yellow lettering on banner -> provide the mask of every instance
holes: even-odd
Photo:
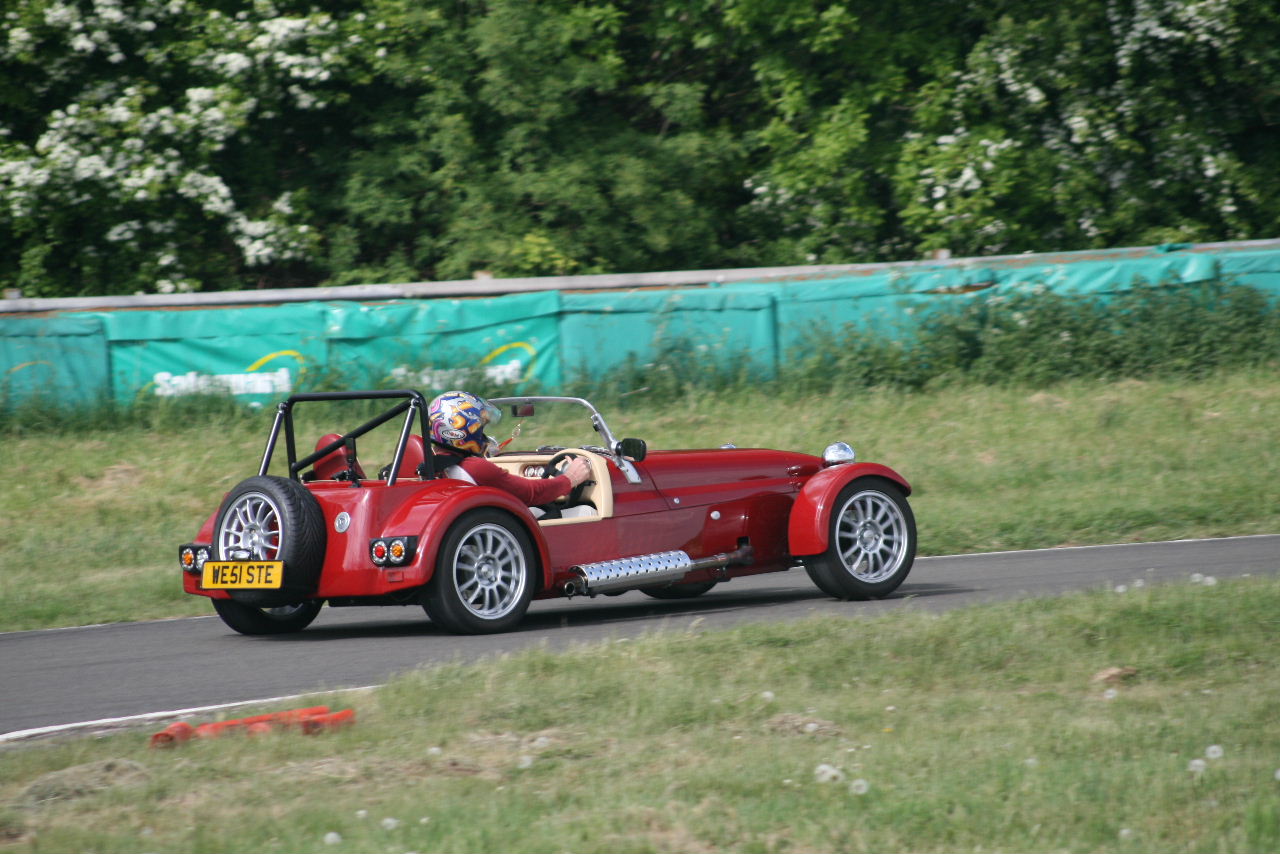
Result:
[[[282,350],[264,356],[254,362],[246,368],[246,372],[254,372],[269,362],[278,357],[285,356],[290,356],[294,358],[301,364],[305,364],[305,357],[299,352],[295,350]]]
[[[256,371],[264,365],[278,357],[287,356],[291,357],[297,360],[298,364],[298,379],[300,383],[306,373],[306,358],[298,351],[289,349],[274,352],[262,357],[254,362],[246,368],[246,373],[251,373]]]
[[[525,350],[529,355],[529,361],[521,381],[527,381],[532,375],[534,365],[537,355],[537,349],[528,342],[521,341],[509,343],[495,349],[481,360],[480,365],[486,365],[507,351],[518,348]]]
[[[6,371],[7,374],[15,373],[20,370],[31,367],[43,365],[52,368],[53,366],[51,362],[43,360],[37,360],[21,363],[16,365]]]

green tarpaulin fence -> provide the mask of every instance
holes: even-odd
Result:
[[[865,271],[697,287],[616,292],[547,291],[488,298],[310,302],[248,307],[63,312],[37,317],[0,315],[0,401],[14,402],[44,393],[70,403],[223,390],[246,400],[269,402],[328,372],[352,387],[394,384],[431,390],[456,384],[464,371],[484,370],[497,383],[556,391],[579,375],[598,376],[631,359],[642,364],[659,359],[672,341],[767,374],[803,348],[815,331],[853,326],[893,337],[909,336],[928,313],[969,300],[1040,288],[1061,295],[1105,298],[1143,284],[1174,288],[1218,282],[1248,285],[1280,298],[1280,249],[1226,248],[1209,251],[1182,246],[938,263],[869,266]]]
[[[15,317],[0,317],[0,400],[20,400],[43,394],[74,404],[87,403],[110,393],[108,344],[99,319],[78,314],[37,318]]]

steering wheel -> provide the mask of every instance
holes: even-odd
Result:
[[[548,479],[562,473],[562,469],[573,459],[584,458],[581,454],[567,451],[563,451],[554,455],[544,466],[543,479]],[[593,479],[587,479],[573,488],[568,495],[566,502],[567,507],[581,503],[581,499],[586,487],[594,483]]]

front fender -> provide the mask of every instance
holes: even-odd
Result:
[[[870,477],[884,478],[898,485],[909,496],[911,489],[905,478],[892,469],[881,464],[864,462],[833,466],[821,470],[805,483],[792,507],[788,523],[788,546],[790,554],[794,556],[821,554],[826,551],[829,541],[831,515],[838,495],[848,484],[859,478]]]
[[[546,543],[539,526],[527,507],[509,493],[496,488],[458,482],[455,488],[447,488],[432,493],[421,500],[402,506],[386,523],[385,530],[419,530],[419,547],[414,563],[422,569],[422,584],[433,578],[441,542],[450,526],[465,513],[478,508],[496,508],[509,513],[525,530],[536,552],[542,576],[542,587],[550,586],[552,579],[551,561]]]

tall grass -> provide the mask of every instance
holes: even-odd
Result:
[[[1270,371],[1245,371],[1193,381],[1072,381],[1041,390],[1001,386],[946,387],[922,393],[888,389],[772,392],[755,389],[678,395],[636,394],[604,410],[615,433],[645,438],[652,448],[716,447],[723,443],[817,452],[834,440],[850,441],[863,459],[890,464],[910,481],[923,555],[1280,531],[1280,377]],[[180,593],[176,546],[189,540],[229,489],[258,470],[272,413],[254,415],[67,434],[19,436],[0,443],[0,466],[8,477],[0,521],[0,630],[208,613],[208,603]],[[299,408],[299,441],[305,445],[336,426],[323,405]],[[517,449],[560,440],[564,421],[525,420]],[[389,448],[362,441],[361,456],[376,467],[390,460]],[[589,433],[584,418],[578,418],[576,436]],[[504,420],[500,440],[513,430]]]
[[[1144,285],[1107,297],[1061,295],[1039,287],[1009,293],[964,295],[956,306],[932,309],[911,330],[886,330],[851,324],[838,328],[818,321],[806,329],[776,371],[750,353],[723,353],[705,343],[688,339],[663,339],[655,342],[656,354],[642,361],[634,358],[607,376],[581,379],[601,399],[618,400],[642,388],[667,396],[695,391],[755,388],[773,392],[878,389],[922,390],[943,385],[1012,385],[1042,387],[1071,379],[1179,378],[1200,379],[1226,369],[1273,367],[1280,363],[1280,306],[1255,288],[1221,283],[1204,283],[1179,287]]]
[[[617,434],[643,437],[655,448],[715,447],[723,443],[818,452],[833,440],[851,441],[863,458],[895,466],[911,483],[924,554],[1280,531],[1280,309],[1254,290],[1227,285],[1177,289],[1140,287],[1106,301],[1027,292],[996,300],[978,296],[923,323],[919,337],[909,344],[851,329],[816,337],[773,378],[747,355],[729,362],[687,341],[667,341],[656,363],[631,363],[604,379],[583,380],[563,390],[595,399]],[[9,477],[0,513],[0,630],[201,613],[208,603],[180,595],[172,557],[235,483],[256,472],[273,412],[214,396],[112,402],[71,411],[33,401],[0,411],[0,467]],[[329,410],[310,403],[298,409],[300,442],[358,422],[370,413],[355,403]],[[518,447],[533,447],[553,431],[532,421]],[[360,448],[377,467],[390,460],[389,450],[365,443]],[[499,392],[477,373],[460,383],[483,393]],[[340,374],[311,375],[318,388],[341,387]],[[48,567],[75,567],[74,584]]]

